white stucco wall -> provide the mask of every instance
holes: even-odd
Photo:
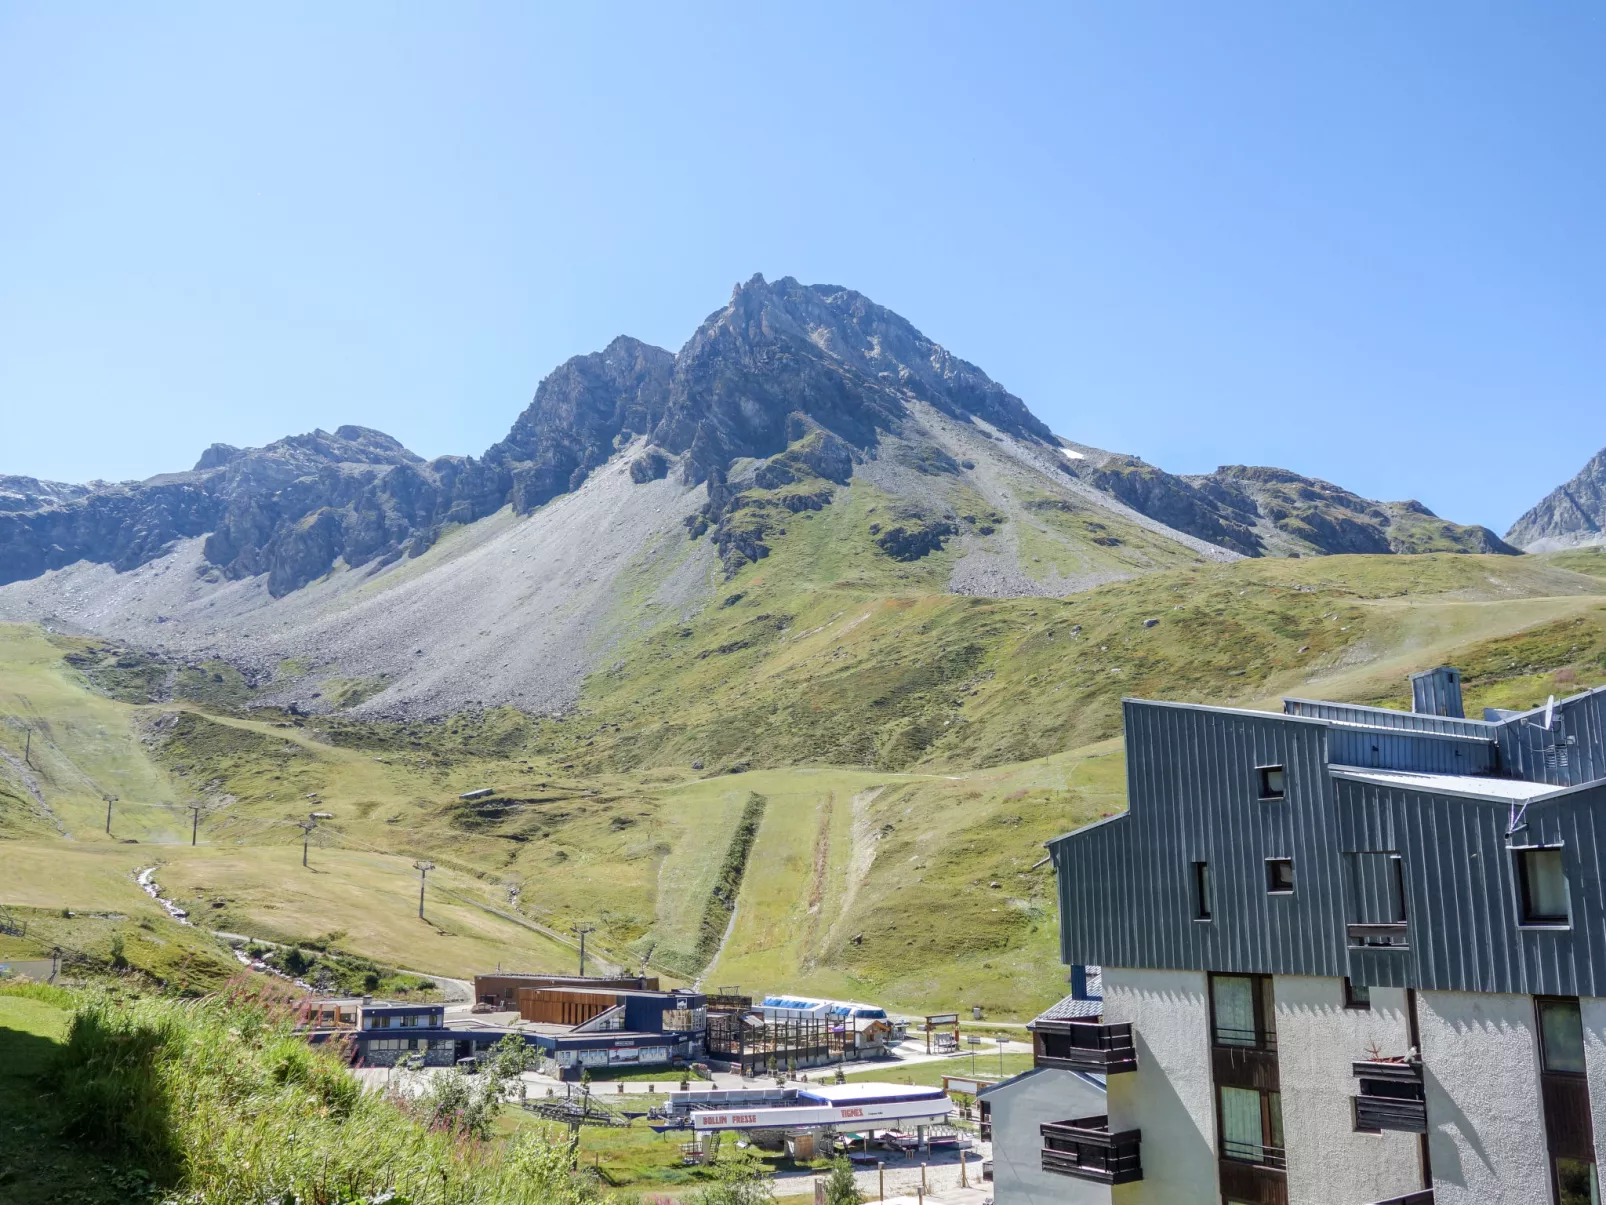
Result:
[[[1606,1157],[1606,998],[1581,997],[1580,1007],[1584,1036],[1586,1064],[1597,1165]]]
[[[1139,1070],[1108,1077],[1107,1111],[1111,1130],[1141,1129],[1144,1180],[1114,1187],[1111,1198],[1118,1205],[1219,1205],[1206,975],[1202,972],[1104,967],[1103,973],[1104,1019],[1107,1023],[1133,1022]]]
[[[1435,1205],[1540,1205],[1550,1200],[1548,1161],[1542,1117],[1533,1000],[1527,995],[1421,991],[1417,998],[1426,1079],[1431,1164],[1435,1181]]]
[[[1042,1170],[1040,1124],[1106,1113],[1105,1093],[1074,1072],[1057,1069],[1037,1069],[1010,1080],[987,1092],[992,1121],[993,1194],[996,1205],[1111,1205],[1110,1186]]]
[[[1400,1133],[1354,1133],[1351,1100],[1359,1089],[1350,1064],[1366,1058],[1373,1042],[1383,1055],[1404,1055],[1410,1047],[1404,989],[1372,988],[1370,1010],[1344,1008],[1343,979],[1306,976],[1278,976],[1273,979],[1289,1197],[1291,1205],[1365,1205],[1422,1188],[1417,1135]]]

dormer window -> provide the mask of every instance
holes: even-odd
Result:
[[[1285,799],[1285,769],[1280,765],[1257,766],[1259,798],[1262,801],[1271,801]]]
[[[1566,926],[1570,924],[1569,889],[1560,846],[1513,848],[1512,852],[1516,862],[1521,924],[1534,926]]]

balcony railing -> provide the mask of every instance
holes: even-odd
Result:
[[[1039,1021],[1033,1026],[1037,1051],[1034,1065],[1110,1075],[1136,1070],[1137,1062],[1131,1023],[1111,1024],[1059,1021]]]
[[[1391,922],[1387,923],[1350,923],[1346,927],[1349,948],[1405,950],[1409,948],[1408,939],[1408,922]]]
[[[1286,1154],[1284,1148],[1261,1143],[1242,1142],[1230,1139],[1222,1139],[1222,1158],[1238,1162],[1281,1171],[1286,1169]]]
[[[1420,1061],[1375,1060],[1354,1062],[1351,1070],[1360,1083],[1360,1092],[1353,1100],[1355,1129],[1363,1131],[1391,1131],[1423,1134],[1428,1133],[1423,1068]]]
[[[1237,1028],[1218,1024],[1214,1027],[1213,1036],[1214,1045],[1221,1047],[1275,1051],[1277,1047],[1277,1036],[1274,1030]]]
[[[1040,1131],[1044,1144],[1041,1154],[1042,1170],[1112,1185],[1142,1180],[1140,1152],[1141,1131],[1136,1129],[1110,1133],[1107,1116],[1102,1115],[1040,1125]]]

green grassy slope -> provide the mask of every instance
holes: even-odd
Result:
[[[688,624],[663,627],[645,636],[587,687],[579,719],[551,733],[550,749],[588,769],[610,771],[701,760],[708,766],[859,764],[891,769],[992,765],[1043,757],[1117,734],[1123,695],[1248,704],[1319,681],[1339,697],[1376,692],[1372,683],[1349,680],[1370,671],[1401,673],[1425,655],[1583,611],[1603,593],[1600,580],[1537,560],[1490,556],[1354,557],[1243,562],[1163,571],[1060,599],[986,599],[910,591],[875,594],[893,583],[868,580],[850,540],[834,565],[818,549],[833,540],[811,531],[734,577],[722,602]]]
[[[0,628],[0,824],[8,872],[0,904],[149,912],[131,874],[147,864],[202,925],[288,942],[321,937],[393,965],[457,976],[493,966],[572,968],[574,923],[596,924],[590,947],[608,963],[754,990],[808,990],[866,997],[912,1011],[980,1004],[999,1016],[1028,1016],[1064,989],[1043,840],[1124,806],[1118,701],[1127,694],[1275,707],[1280,692],[1401,704],[1404,672],[1448,660],[1466,668],[1469,704],[1513,705],[1603,680],[1606,584],[1593,557],[1355,557],[1183,566],[1060,599],[985,600],[941,594],[945,552],[909,563],[890,560],[864,538],[869,493],[790,520],[768,557],[739,571],[698,619],[641,633],[589,684],[579,713],[558,721],[499,710],[432,723],[386,724],[118,701],[95,689],[98,671],[30,628]],[[723,943],[706,935],[731,915],[717,893],[734,826],[755,794],[765,803]],[[25,724],[35,735],[37,807],[17,763]],[[415,857],[434,861],[425,920],[417,918]],[[297,819],[327,811],[303,870]],[[201,845],[189,848],[188,812],[167,805],[202,802]],[[102,792],[120,794],[111,839],[104,837]],[[486,785],[496,796],[466,803],[458,795]]]

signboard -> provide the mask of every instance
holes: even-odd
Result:
[[[945,1098],[882,1102],[860,1105],[775,1107],[692,1112],[693,1129],[700,1131],[728,1129],[764,1129],[799,1126],[826,1126],[845,1125],[857,1128],[876,1128],[883,1123],[918,1120],[939,1120],[948,1116],[951,1104]]]
[[[955,1025],[959,1024],[959,1014],[955,1013],[932,1015],[925,1018],[928,1027]]]
[[[958,1092],[974,1096],[984,1089],[992,1086],[1000,1081],[994,1078],[967,1077],[943,1075],[944,1092]]]

